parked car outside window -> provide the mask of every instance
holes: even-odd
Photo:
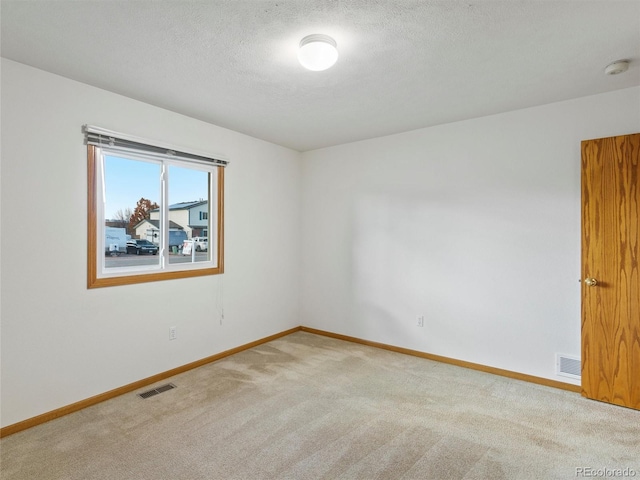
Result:
[[[158,247],[151,242],[145,239],[134,239],[127,241],[126,249],[128,254],[134,254],[138,255],[146,253],[156,255],[158,252]]]
[[[207,251],[208,249],[208,238],[206,237],[194,237],[193,240],[195,247],[196,251]]]

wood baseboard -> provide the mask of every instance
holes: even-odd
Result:
[[[413,350],[386,344],[365,340],[358,338],[315,329],[307,327],[301,327],[300,330],[306,332],[374,347],[431,360],[480,371],[519,380],[578,393],[582,391],[581,386],[511,371],[469,362]]]
[[[118,396],[133,391],[176,375],[221,359],[290,334],[301,331],[383,349],[484,372],[519,380],[574,392],[581,393],[580,386],[482,365],[423,352],[366,340],[302,326],[294,328],[257,340],[190,363],[146,378],[66,406],[8,426],[0,428],[0,438],[19,432]]]
[[[301,330],[301,327],[297,327],[254,341],[190,363],[143,379],[69,405],[25,420],[14,424],[9,425],[0,429],[0,438],[10,435],[74,412],[118,396],[166,379],[173,376],[221,359]]]

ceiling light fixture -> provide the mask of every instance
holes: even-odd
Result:
[[[334,39],[326,35],[320,34],[314,34],[304,37],[300,42],[298,56],[299,62],[306,68],[313,71],[320,71],[328,69],[336,63],[338,56],[337,45]]]
[[[618,60],[608,65],[605,69],[605,73],[608,75],[616,75],[624,72],[628,70],[629,64],[629,60]]]

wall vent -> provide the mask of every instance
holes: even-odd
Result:
[[[577,357],[559,354],[556,354],[556,373],[559,375],[575,379],[581,379],[581,360]]]
[[[151,390],[138,394],[138,396],[144,399],[151,397],[169,390],[176,388],[175,384],[170,383],[169,384],[163,385]]]

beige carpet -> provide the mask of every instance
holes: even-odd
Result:
[[[299,332],[170,379],[177,388],[143,400],[133,392],[1,440],[2,480],[186,479],[567,479],[602,473],[614,478],[617,469],[631,469],[640,479],[640,412],[584,399],[580,395],[324,337]]]

